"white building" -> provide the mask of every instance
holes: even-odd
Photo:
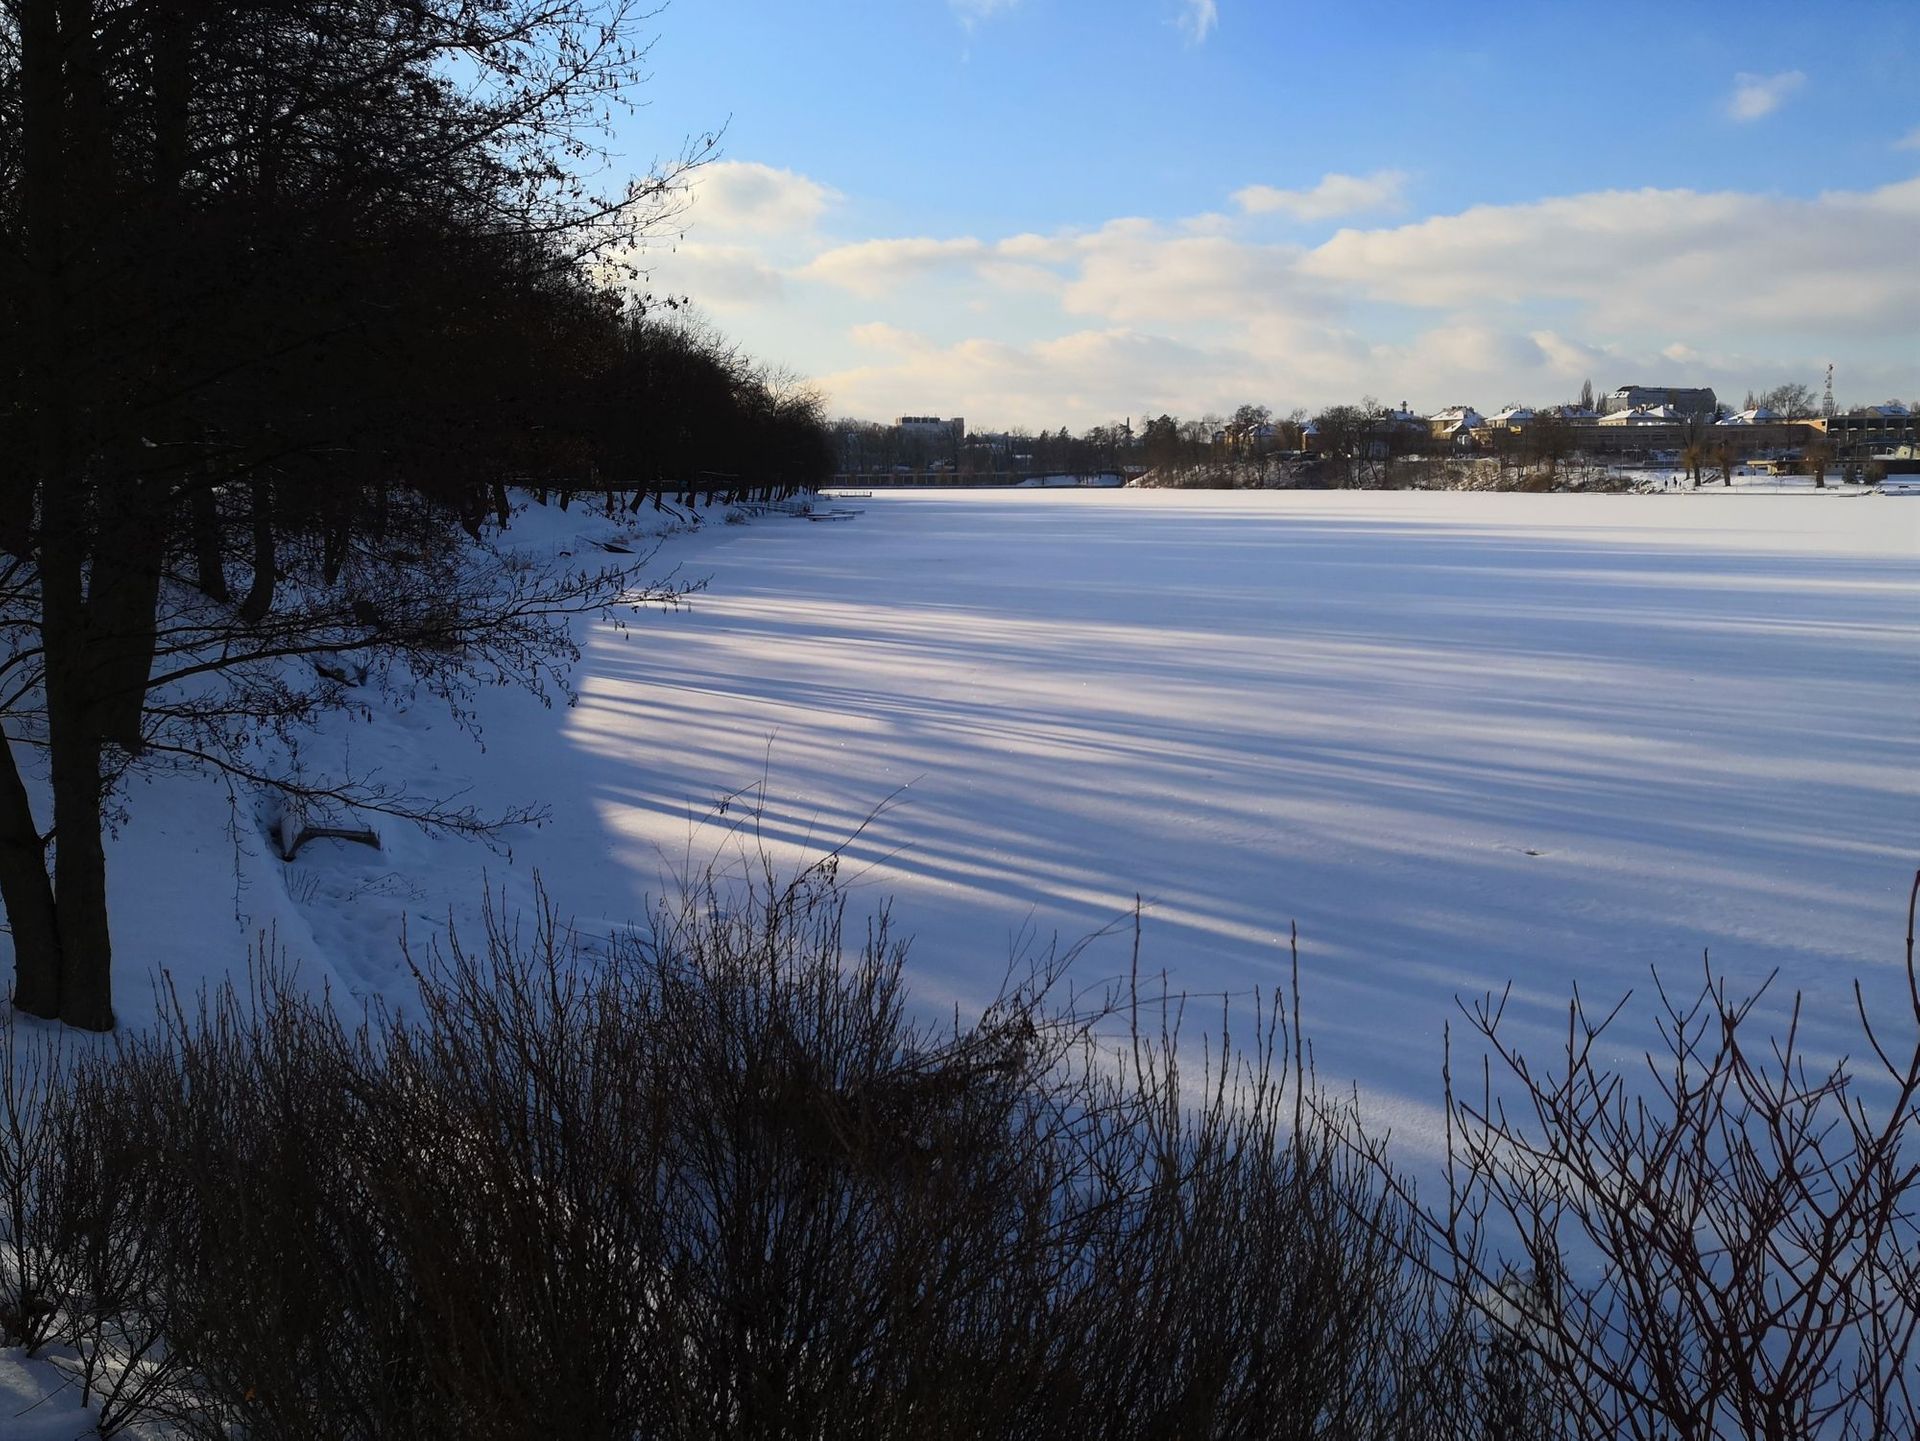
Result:
[[[1487,418],[1484,424],[1488,429],[1517,431],[1532,423],[1535,418],[1535,412],[1524,406],[1512,405]]]
[[[1621,410],[1602,416],[1597,423],[1602,426],[1629,426],[1676,425],[1689,418],[1670,405],[1643,405],[1629,409]]]
[[[1427,419],[1430,434],[1434,439],[1447,441],[1456,444],[1466,444],[1472,430],[1485,424],[1485,419],[1469,405],[1458,405],[1434,414]]]

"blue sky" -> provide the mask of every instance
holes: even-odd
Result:
[[[659,15],[647,107],[620,125],[614,148],[629,167],[673,150],[683,135],[726,123],[725,158],[700,176],[684,218],[650,255],[655,289],[685,293],[756,353],[817,379],[837,413],[964,412],[974,423],[1086,424],[1165,408],[1192,415],[1254,399],[1283,411],[1371,393],[1425,407],[1566,399],[1590,372],[1597,387],[1670,375],[1742,391],[1837,368],[1843,401],[1920,393],[1920,5],[1904,4],[1310,5],[1284,0],[817,0],[676,0]]]

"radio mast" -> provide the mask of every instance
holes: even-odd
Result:
[[[1827,368],[1822,406],[1822,416],[1831,419],[1836,413],[1836,408],[1833,389],[1833,380],[1834,366],[1830,362]]]

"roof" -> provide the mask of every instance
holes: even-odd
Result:
[[[1742,426],[1777,423],[1785,418],[1763,405],[1729,417],[1716,423],[1725,426]]]
[[[1605,425],[1668,424],[1678,423],[1687,418],[1669,405],[1636,407],[1632,409],[1614,412],[1601,418],[1600,423]]]

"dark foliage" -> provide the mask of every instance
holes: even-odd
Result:
[[[1844,1070],[1808,1077],[1789,1034],[1762,1061],[1744,1042],[1749,1012],[1711,982],[1700,1005],[1674,1004],[1654,1088],[1634,1091],[1603,1066],[1576,1005],[1565,1075],[1546,1076],[1499,1042],[1496,1011],[1476,1011],[1531,1120],[1507,1119],[1494,1088],[1454,1103],[1454,1186],[1426,1207],[1301,1062],[1296,1000],[1272,1003],[1244,1052],[1182,1037],[1181,1006],[1128,989],[1076,1001],[1051,961],[1017,976],[969,1026],[916,1021],[884,915],[856,949],[843,946],[844,902],[831,859],[791,884],[696,888],[640,932],[589,942],[543,909],[524,933],[490,912],[484,946],[421,957],[419,1008],[350,1025],[271,962],[109,1053],[11,1065],[0,1134],[0,1314],[11,1342],[65,1345],[110,1425],[155,1416],[203,1438],[572,1437],[936,1437],[1667,1438],[1671,1441],[1912,1436],[1916,1286],[1912,1141],[1920,1066],[1876,1026],[1872,1045],[1892,1090],[1870,1105]]]
[[[74,1234],[34,1228],[87,1194],[123,1198],[89,1227],[136,1275],[115,1300],[114,1339],[164,1321],[167,1366],[156,1375],[101,1360],[97,1387],[144,1378],[126,1408],[207,1437],[1218,1436],[1389,1437],[1461,1434],[1473,1333],[1447,1289],[1404,1261],[1409,1219],[1329,1120],[1299,1106],[1284,1010],[1270,1011],[1256,1053],[1184,1061],[1176,1009],[1156,1007],[1153,1033],[1101,1039],[1126,1011],[1059,999],[1060,967],[1043,965],[1008,987],[971,1026],[931,1027],[912,1018],[884,917],[853,954],[842,949],[843,899],[828,864],[789,886],[759,885],[748,904],[708,888],[657,914],[647,932],[588,947],[545,912],[525,935],[494,919],[481,952],[455,946],[422,961],[420,1011],[349,1026],[273,966],[174,1014],[163,1034],[128,1039],[41,1097],[58,1149],[7,1152],[37,1189],[15,1251],[55,1278],[73,1274]],[[37,1337],[70,1340],[95,1320],[90,1286],[36,1281],[58,1301]]]
[[[7,0],[0,4],[0,678],[0,890],[16,945],[15,1005],[92,1030],[113,1024],[102,820],[127,767],[198,760],[232,768],[237,736],[303,721],[330,694],[258,663],[352,652],[417,662],[446,690],[495,678],[541,687],[567,658],[564,615],[607,605],[635,588],[628,571],[528,573],[491,587],[459,569],[465,546],[509,518],[509,484],[593,490],[794,491],[827,470],[814,402],[799,388],[774,386],[707,337],[680,346],[701,387],[632,361],[641,338],[663,333],[607,280],[672,213],[680,180],[714,148],[711,136],[615,195],[584,184],[609,106],[625,103],[645,73],[644,10],[626,0]],[[32,813],[21,752],[43,749],[52,789],[52,829]],[[376,798],[432,815],[435,797]]]

